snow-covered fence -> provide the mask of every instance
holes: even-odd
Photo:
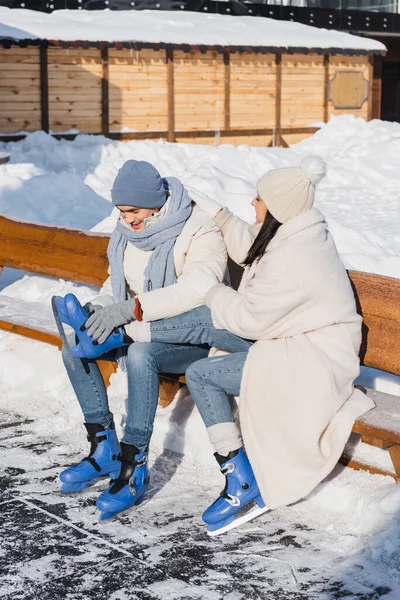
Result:
[[[96,35],[86,30],[87,41],[75,41],[65,22],[63,32],[64,38],[54,39],[50,28],[45,38],[34,38],[35,33],[20,32],[0,41],[0,91],[2,98],[0,109],[0,133],[8,135],[40,129],[61,135],[73,135],[78,132],[99,133],[118,139],[164,138],[173,141],[249,143],[255,145],[284,145],[295,142],[315,132],[319,123],[327,121],[331,115],[350,113],[368,119],[380,116],[379,71],[373,67],[378,64],[385,47],[376,42],[336,32],[324,32],[307,26],[268,19],[231,17],[190,13],[172,15],[161,11],[151,13],[152,27],[160,25],[159,42],[152,41],[154,37],[144,19],[150,17],[141,12],[96,15]],[[97,41],[115,36],[116,25],[120,26],[119,38],[133,41]],[[122,20],[131,20],[136,29],[127,34],[123,27]],[[54,14],[43,16],[45,20],[67,18]],[[120,19],[112,28],[107,22]],[[143,33],[137,33],[143,19]],[[196,28],[195,35],[188,25]]]

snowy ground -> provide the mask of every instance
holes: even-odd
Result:
[[[57,491],[57,472],[86,452],[78,407],[56,348],[0,331],[0,406],[3,412],[0,428],[1,513],[0,592],[6,598],[95,598],[155,600],[222,599],[330,600],[334,598],[399,600],[400,594],[400,488],[388,478],[339,469],[308,498],[292,507],[269,514],[219,540],[206,539],[200,514],[222,485],[201,421],[184,389],[168,409],[159,409],[152,445],[152,488],[145,504],[108,524],[98,524],[94,500],[101,486],[67,499]],[[120,143],[93,136],[79,136],[75,142],[57,141],[42,133],[31,134],[25,141],[0,145],[0,152],[10,152],[11,162],[0,167],[0,214],[27,220],[110,232],[115,221],[109,202],[111,182],[127,157],[151,160],[163,175],[173,175],[211,195],[248,220],[253,218],[250,202],[257,178],[268,168],[296,164],[309,152],[321,155],[328,162],[328,175],[318,194],[317,205],[324,211],[341,255],[348,267],[400,277],[400,173],[399,169],[400,125],[374,121],[369,123],[349,117],[339,117],[309,139],[288,149],[277,149],[140,142]],[[49,296],[73,289],[82,300],[88,300],[96,290],[66,282],[5,270],[0,277],[0,314],[14,303],[35,303],[29,317],[48,309]],[[112,377],[110,400],[119,430],[124,423],[126,383],[121,372]],[[400,395],[399,379],[370,371],[363,374],[371,386]],[[388,457],[377,452],[376,463],[384,465]]]

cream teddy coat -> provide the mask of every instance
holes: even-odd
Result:
[[[243,371],[240,394],[240,421],[245,447],[266,505],[271,508],[290,504],[304,497],[331,472],[341,455],[355,419],[373,407],[374,403],[352,385],[359,372],[359,350],[361,339],[361,317],[357,314],[354,297],[348,277],[322,214],[314,208],[282,225],[259,261],[246,268],[238,292],[219,284],[215,286],[206,295],[206,303],[211,310],[215,327],[228,330],[244,338],[257,340],[250,350]],[[250,227],[225,209],[215,218],[221,228],[230,257],[239,264],[243,262],[250,247],[261,226]]]
[[[141,250],[129,242],[124,253],[123,267],[126,282],[132,296],[138,296],[143,312],[143,320],[151,321],[175,316],[204,304],[205,295],[211,287],[224,280],[226,270],[227,256],[226,247],[219,228],[213,220],[202,210],[198,206],[194,205],[193,211],[176,240],[174,248],[174,261],[177,280],[175,284],[147,292],[143,292],[144,282],[144,273],[152,252]],[[113,303],[110,276],[104,283],[97,297],[92,302],[104,305]],[[131,323],[125,326],[128,336],[130,332]]]

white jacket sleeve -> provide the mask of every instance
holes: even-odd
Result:
[[[220,228],[225,241],[229,257],[237,264],[242,265],[253,242],[261,227],[261,223],[259,226],[249,226],[249,224],[233,214],[225,207],[214,219],[217,224]]]
[[[97,296],[90,301],[94,304],[97,304],[102,306],[106,306],[111,304],[114,302],[113,297],[111,284],[111,280],[110,275],[105,281],[102,286]],[[110,274],[110,267],[108,271]]]
[[[191,187],[186,186],[192,198],[200,208],[212,218],[220,228],[223,234],[229,257],[235,262],[240,265],[243,263],[252,244],[261,227],[249,226],[249,224],[238,217],[234,216],[231,212],[216,201],[202,192]]]
[[[138,298],[142,307],[144,320],[151,321],[176,316],[204,304],[205,296],[210,288],[223,281],[226,271],[227,255],[225,243],[219,230],[216,226],[212,227],[208,225],[200,228],[193,238],[189,246],[182,272],[175,284],[162,288],[139,294]]]
[[[223,285],[216,285],[208,293],[206,297],[206,305],[210,308],[214,326],[218,329],[224,329],[246,339],[256,340],[261,339],[269,339],[275,336],[274,332],[283,319],[287,320],[291,314],[295,315],[305,305],[306,299],[302,286],[288,280],[285,275],[286,270],[285,261],[282,262],[279,274],[270,272],[267,262],[261,259],[256,275],[249,283],[244,293],[239,293]]]

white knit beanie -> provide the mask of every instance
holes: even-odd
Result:
[[[267,172],[257,181],[257,191],[259,196],[266,206],[268,210],[280,223],[284,223],[313,207],[315,192],[315,187],[318,182],[322,180],[326,173],[326,163],[319,157],[310,155],[304,158],[298,167],[292,167],[275,169]]]

